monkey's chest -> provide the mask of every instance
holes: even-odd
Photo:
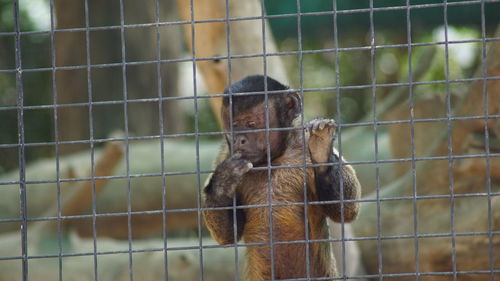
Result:
[[[244,183],[239,191],[239,196],[240,204],[249,207],[244,209],[246,222],[244,229],[244,237],[247,242],[257,242],[268,241],[271,229],[274,241],[282,241],[301,240],[305,239],[306,225],[304,199],[308,194],[307,180],[310,176],[307,170],[304,176],[304,169],[281,169],[279,170],[273,170],[269,178],[268,171],[259,171],[256,173],[249,173],[244,179]]]
[[[248,180],[243,184],[239,194],[240,204],[247,206],[244,210],[245,216],[245,224],[243,230],[243,238],[246,243],[264,243],[263,245],[247,246],[247,252],[248,258],[247,271],[255,275],[248,280],[256,280],[271,279],[271,260],[274,260],[274,279],[303,278],[307,276],[306,266],[309,260],[311,276],[329,276],[329,263],[322,262],[325,255],[322,254],[322,248],[327,248],[327,246],[316,243],[309,244],[304,242],[308,239],[316,239],[327,238],[321,230],[324,224],[323,216],[318,210],[317,205],[305,205],[305,197],[309,203],[313,196],[311,191],[312,187],[307,184],[313,180],[311,172],[306,170],[305,176],[303,169],[293,169],[293,171],[283,171],[283,173],[271,174],[271,181],[267,180],[267,171],[259,175],[249,175]],[[306,257],[308,250],[310,257]],[[272,245],[268,244],[272,241]]]
[[[238,191],[238,194],[241,204],[246,205],[257,205],[268,204],[271,202],[274,204],[283,204],[304,202],[305,195],[309,192],[308,182],[310,182],[311,175],[311,171],[297,168],[291,169],[278,169],[272,170],[270,176],[268,171],[260,171],[250,172],[244,176],[243,183]]]

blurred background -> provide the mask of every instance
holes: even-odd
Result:
[[[51,69],[52,42],[56,48],[57,66],[86,66],[85,12],[84,1],[76,1],[70,5],[60,4],[65,10],[60,13],[68,19],[56,19],[58,29],[77,29],[73,31],[57,33],[53,43],[49,32],[51,23],[49,2],[42,0],[20,0],[20,16],[21,32],[33,32],[21,35],[22,66],[24,70],[42,68],[37,71],[28,71],[23,75],[24,105],[50,105],[54,103],[54,88]],[[301,1],[300,5],[302,13],[320,13],[301,17],[300,30],[302,41],[298,43],[297,8],[297,1],[265,1],[267,15],[291,15],[287,17],[271,18],[269,23],[280,51],[297,51],[300,44],[301,50],[318,51],[302,54],[302,71],[300,73],[298,55],[282,55],[292,88],[299,88],[302,79],[304,88],[335,87],[336,79],[333,22],[332,14],[320,14],[332,10],[332,1]],[[94,29],[89,33],[90,64],[107,66],[91,68],[92,101],[122,100],[123,96],[122,61],[129,62],[151,61],[156,58],[155,27],[128,28],[124,31],[126,55],[122,59],[120,29]],[[395,45],[395,47],[377,49],[375,55],[376,84],[395,83],[406,77],[408,70],[408,42],[406,9],[390,9],[375,12],[373,18],[376,46]],[[370,48],[360,49],[370,45],[370,13],[366,11],[337,15],[339,48],[355,48],[351,51],[339,53],[339,68],[341,86],[369,85],[371,81]],[[89,139],[88,109],[86,104],[89,100],[86,68],[57,70],[57,104],[84,104],[61,109],[59,113],[59,137],[61,141]],[[444,41],[444,7],[423,8],[411,10],[410,23],[412,43],[423,43],[411,50],[413,59],[430,47],[436,49],[436,57],[420,81],[444,80],[445,76],[445,45],[425,45]],[[14,26],[12,1],[0,1],[1,8],[0,66],[2,70],[0,78],[0,101],[2,107],[16,106],[14,38]],[[481,39],[481,6],[475,5],[447,6],[448,41]],[[128,100],[158,98],[156,65],[150,63],[127,66],[126,84]],[[449,80],[470,77],[480,62],[481,42],[449,44]],[[188,62],[162,64],[163,96],[193,96],[192,64]],[[158,135],[158,102],[129,103],[129,133],[135,135]],[[188,99],[165,102],[165,128],[167,133],[194,132],[193,100]],[[53,109],[26,110],[25,120],[26,142],[45,142],[54,141]],[[356,123],[372,106],[371,89],[359,89],[346,90],[341,99],[341,120],[346,123]],[[94,138],[104,138],[114,129],[124,130],[123,105],[107,104],[93,107]],[[116,26],[120,24],[120,1],[88,2],[88,18],[90,27]],[[161,59],[178,59],[191,57],[186,45],[181,39],[181,24],[161,27],[169,35],[161,37]],[[334,90],[306,94],[306,120],[313,116],[336,116],[336,99]],[[124,24],[142,24],[155,22],[155,0],[137,2],[124,0]],[[0,111],[1,127],[0,142],[4,144],[17,143],[17,114],[15,109],[5,109]],[[499,3],[485,1],[484,21],[486,35],[492,35],[499,21]],[[17,149],[2,149],[0,168],[5,171],[17,168]],[[449,85],[439,84],[416,87],[417,96],[443,93],[446,87],[463,88],[463,84],[454,83]],[[27,161],[54,155],[54,146],[42,146],[26,150]],[[200,109],[199,131],[216,131],[213,113]],[[177,10],[168,8],[175,3],[160,1],[160,21],[179,21]],[[337,1],[337,10],[369,9],[369,1]],[[406,6],[406,1],[373,1],[374,8]],[[382,100],[394,87],[377,88],[377,96]],[[61,152],[81,150],[85,145],[63,146]],[[417,1],[418,5],[441,3],[443,1]],[[203,95],[204,90],[202,85],[197,91]],[[201,108],[207,100],[199,100]]]
[[[500,1],[411,1],[377,0],[340,1],[302,0],[263,1],[267,22],[262,27],[260,1],[231,1],[227,16],[249,18],[233,22],[227,31],[223,21],[226,12],[224,0],[205,11],[195,0],[194,19],[202,21],[192,25],[188,1],[78,0],[19,0],[20,35],[16,35],[14,1],[0,0],[0,269],[0,280],[20,280],[22,274],[20,225],[27,223],[31,274],[39,274],[41,280],[54,280],[86,276],[89,269],[103,280],[126,280],[131,276],[145,278],[167,275],[173,280],[197,280],[202,273],[207,280],[225,280],[221,273],[234,278],[234,269],[220,266],[235,263],[235,249],[205,249],[205,261],[198,242],[209,237],[200,220],[199,192],[217,154],[221,138],[216,101],[208,96],[221,93],[225,84],[243,77],[242,67],[264,74],[262,53],[271,53],[266,72],[304,93],[304,120],[320,117],[335,118],[341,126],[337,143],[345,157],[352,162],[362,182],[364,198],[378,198],[376,204],[367,199],[365,211],[353,228],[354,237],[373,237],[353,244],[352,275],[368,276],[381,273],[446,272],[440,279],[430,273],[428,280],[444,280],[462,270],[464,280],[485,280],[500,270],[499,246],[499,179],[500,125],[499,46]],[[19,198],[20,174],[26,176],[27,206],[23,207]],[[145,253],[154,253],[155,270],[145,265]],[[442,234],[420,243],[416,234]],[[379,235],[389,235],[387,244],[376,243]],[[16,38],[20,40],[20,61],[16,62]],[[20,84],[16,84],[16,67],[22,69]],[[228,44],[236,58],[227,60]],[[167,254],[164,247],[181,247]],[[384,248],[383,263],[376,254]],[[108,273],[106,266],[116,267],[115,273]],[[418,203],[411,196],[424,196]],[[107,265],[94,267],[96,260]],[[107,255],[92,254],[103,250]],[[198,60],[193,63],[193,50]],[[455,192],[463,195],[455,200]]]

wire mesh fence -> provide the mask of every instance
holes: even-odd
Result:
[[[0,280],[425,280],[496,280],[500,274],[500,67],[500,0],[444,1],[288,1],[194,0],[38,1],[0,1],[0,276]],[[260,160],[255,162],[229,204],[210,204],[206,198],[220,164],[236,153],[232,139],[260,135]],[[335,119],[334,146],[326,161],[315,161],[310,120],[320,117]],[[241,127],[243,112],[234,101],[240,97],[263,96],[264,111],[245,117],[245,126]],[[267,80],[249,88],[225,88],[245,77],[256,74],[271,77],[288,86],[277,89]],[[280,114],[290,103],[278,105],[276,99],[288,100],[291,94],[297,96],[298,117],[283,125]],[[335,177],[325,185],[338,195],[320,197],[318,178],[325,167]],[[339,174],[353,167],[362,186],[362,197],[350,196],[351,178]],[[203,215],[223,212],[227,217],[208,229]],[[357,203],[362,210],[353,222],[347,213]],[[332,222],[323,210],[331,206],[339,213]],[[228,238],[222,242],[217,233],[223,225]]]

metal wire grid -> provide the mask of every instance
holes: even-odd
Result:
[[[217,245],[204,245],[201,236],[201,174],[214,172],[211,170],[201,170],[199,156],[200,137],[225,134],[230,132],[200,132],[198,126],[198,100],[224,95],[197,96],[197,82],[196,61],[227,59],[229,68],[228,80],[232,82],[231,59],[261,57],[264,62],[263,73],[267,74],[266,59],[271,56],[298,55],[299,59],[300,88],[290,90],[297,91],[303,96],[308,92],[335,91],[337,101],[338,143],[342,154],[342,129],[357,126],[372,126],[374,134],[375,160],[344,162],[353,165],[376,164],[376,195],[374,199],[347,200],[285,204],[268,204],[230,207],[217,209],[237,209],[302,205],[307,209],[307,205],[352,202],[377,202],[377,236],[345,238],[343,223],[341,237],[328,239],[285,242],[272,241],[272,231],[270,246],[293,243],[330,242],[342,242],[344,262],[341,267],[345,273],[345,241],[378,240],[378,275],[341,276],[335,279],[347,279],[397,277],[414,277],[418,280],[424,276],[452,275],[456,281],[458,274],[475,273],[488,274],[491,281],[499,271],[494,269],[494,256],[492,244],[493,235],[499,235],[500,231],[493,231],[491,198],[500,194],[491,190],[490,157],[500,157],[500,153],[491,153],[489,147],[488,119],[500,119],[500,115],[488,114],[488,102],[487,81],[498,80],[499,76],[487,76],[486,44],[500,39],[486,37],[484,12],[485,4],[498,1],[467,1],[412,5],[406,0],[406,5],[380,8],[374,7],[374,1],[370,0],[370,9],[337,10],[337,2],[333,1],[334,10],[326,12],[302,13],[299,0],[297,0],[297,13],[280,15],[266,15],[263,9],[261,16],[232,18],[229,14],[229,0],[226,0],[226,14],[224,19],[194,20],[194,12],[196,8],[191,0],[191,21],[160,22],[159,0],[156,1],[156,19],[154,23],[124,25],[124,0],[120,0],[120,26],[90,27],[88,1],[85,1],[85,28],[55,29],[54,0],[50,0],[51,26],[50,31],[23,32],[20,27],[19,0],[14,0],[14,32],[0,32],[0,36],[15,36],[15,69],[0,69],[0,73],[16,73],[17,106],[1,106],[0,110],[17,110],[19,139],[17,144],[0,144],[0,148],[19,148],[19,181],[0,182],[0,185],[19,184],[21,213],[19,218],[0,219],[0,223],[9,222],[21,222],[21,256],[0,256],[0,260],[22,260],[22,280],[28,280],[28,263],[30,259],[58,258],[59,280],[63,280],[63,258],[78,256],[94,256],[94,279],[99,281],[97,257],[101,255],[129,254],[129,278],[134,281],[133,262],[133,253],[164,251],[165,280],[168,280],[167,252],[178,250],[199,250],[201,280],[203,280],[203,250],[221,247]],[[262,54],[232,55],[229,37],[231,32],[229,23],[233,21],[262,20],[262,32],[265,36],[265,19],[297,17],[298,51],[268,53],[263,39]],[[415,119],[412,114],[409,120],[377,121],[377,100],[376,89],[386,87],[408,87],[410,113],[414,110],[413,87],[434,84],[446,84],[447,116],[443,118]],[[164,164],[164,145],[161,140],[161,173],[131,174],[128,144],[130,140],[165,139],[178,137],[196,137],[196,170],[187,172],[168,172]],[[168,247],[166,227],[163,228],[164,247],[147,249],[133,249],[132,244],[132,231],[131,216],[139,214],[163,214],[162,222],[166,225],[166,213],[197,212],[199,246]],[[195,116],[195,133],[165,134],[163,115],[160,114],[160,135],[134,137],[129,135],[127,105],[131,103],[158,102],[159,112],[163,112],[162,101],[193,99]],[[88,102],[68,104],[58,104],[56,87],[52,88],[52,104],[24,106],[23,73],[52,71],[52,85],[56,85],[56,71],[82,69],[87,70]],[[444,80],[420,82],[412,80],[412,51],[414,47],[443,45],[445,49],[446,75]],[[482,78],[449,79],[448,45],[463,43],[482,43],[481,56]],[[450,41],[447,35],[448,26],[447,13],[449,7],[460,5],[481,5],[481,39]],[[489,270],[457,271],[455,241],[458,236],[487,235],[489,239]],[[485,158],[487,168],[487,192],[454,194],[454,180],[452,170],[454,161],[469,158]],[[449,272],[419,272],[419,238],[451,237],[453,270]],[[486,197],[488,201],[488,231],[478,232],[456,232],[454,207],[455,198]],[[413,43],[411,35],[411,13],[414,9],[442,7],[444,12],[445,41],[428,43]],[[484,119],[485,154],[454,155],[450,144],[452,140],[451,123],[455,121]],[[449,199],[452,207],[450,213],[451,233],[420,234],[418,230],[417,200]],[[375,52],[382,48],[408,48],[408,81],[384,84],[377,83],[375,71]],[[335,53],[336,87],[304,88],[303,80],[302,55],[316,53]],[[395,159],[378,159],[378,126],[409,123],[411,130],[411,157]],[[443,122],[447,122],[448,155],[419,157],[415,156],[414,124],[424,122]],[[415,273],[384,274],[381,241],[395,239],[415,239]],[[385,201],[411,200],[413,204],[413,234],[403,235],[381,235],[380,204]],[[211,22],[226,22],[228,56],[197,58],[195,48],[195,24]],[[416,174],[418,162],[435,160],[448,160],[449,195],[417,195]],[[469,83],[475,81],[483,81],[483,116],[457,117],[453,115],[450,98],[450,84],[455,83]],[[188,97],[162,97],[162,77],[159,72],[161,63],[192,62],[194,93]],[[64,180],[60,175],[59,148],[61,144],[90,143],[92,168],[91,176]],[[93,180],[93,194],[92,215],[61,216],[61,184],[67,182]],[[387,198],[380,198],[380,165],[390,163],[400,163],[411,162],[413,195]],[[374,13],[392,10],[406,10],[407,44],[375,45]],[[100,179],[127,179],[128,197],[127,212],[115,213],[96,213],[95,181]],[[302,50],[301,16],[320,16],[329,15],[333,17],[334,36],[334,47],[330,49]],[[128,250],[116,251],[99,251],[97,247],[96,218],[111,216],[128,216]],[[159,28],[163,26],[191,24],[192,40],[192,57],[184,59],[161,59]],[[166,210],[166,177],[174,175],[196,175],[198,188],[198,208]],[[339,43],[337,18],[339,14],[370,13],[370,46],[340,48]],[[122,138],[94,138],[92,114],[93,105],[118,104],[123,105],[126,135]],[[124,35],[125,28],[156,27],[157,59],[150,61],[127,62]],[[58,108],[87,106],[89,111],[90,138],[86,140],[60,141],[57,128]],[[86,65],[70,66],[55,66],[55,37],[56,33],[84,31],[86,36]],[[95,177],[95,144],[119,140],[125,143],[126,175]],[[149,177],[162,176],[162,210],[132,211],[130,179],[138,177]],[[62,221],[66,219],[78,219],[92,218],[93,230],[93,252],[62,253]],[[357,123],[341,123],[340,95],[343,90],[371,89],[373,121]],[[33,221],[58,221],[58,255],[30,255],[27,246],[27,223]],[[157,65],[158,98],[128,99],[126,78],[127,66],[153,64]],[[26,180],[25,147],[54,145],[56,154],[56,180]],[[93,31],[119,29],[121,36],[121,63],[91,64],[89,32]],[[26,184],[55,183],[57,188],[57,216],[31,218],[27,217]],[[340,63],[340,52],[371,51],[370,74],[371,82],[365,85],[341,86]],[[91,75],[92,68],[122,67],[123,99],[110,101],[93,101]],[[22,67],[21,35],[49,34],[51,45],[51,68],[26,68]],[[37,109],[54,109],[53,114],[55,133],[53,142],[25,142],[24,111]],[[238,270],[238,249],[242,247],[267,244],[263,243],[238,243],[234,245],[236,273]],[[305,161],[303,165],[254,168],[267,170],[269,178],[271,169],[292,168],[306,168]],[[265,133],[275,130],[286,130],[290,128],[269,129],[268,119]],[[273,91],[265,91],[266,99]],[[307,280],[322,280],[308,276]],[[301,121],[303,127],[304,123],[302,114]],[[319,165],[306,165],[312,167]]]

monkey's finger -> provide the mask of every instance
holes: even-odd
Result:
[[[328,119],[326,123],[326,126],[329,127],[337,127],[337,125],[335,121],[335,120],[332,119]]]
[[[244,156],[240,156],[240,158],[236,159],[231,159],[233,160],[232,162],[234,167],[236,167],[240,168],[244,166],[248,163],[250,163],[250,161],[244,158],[242,157]]]
[[[328,124],[324,121],[320,121],[322,122],[319,122],[319,127],[318,128],[320,131],[324,129],[326,124]]]
[[[245,174],[253,168],[253,164],[250,162],[241,162],[234,168],[234,172],[240,176]]]
[[[309,131],[311,128],[311,124],[312,126],[311,122],[308,122],[308,123],[304,125],[304,129],[307,131]]]
[[[243,169],[245,173],[249,171],[253,168],[253,164],[250,162],[246,163],[246,164]]]
[[[321,120],[316,120],[314,128],[315,133],[317,133],[319,131],[323,130],[324,126],[324,120],[320,119]]]
[[[310,123],[310,128],[311,132],[314,132],[315,131],[316,121],[317,120],[312,120]]]

